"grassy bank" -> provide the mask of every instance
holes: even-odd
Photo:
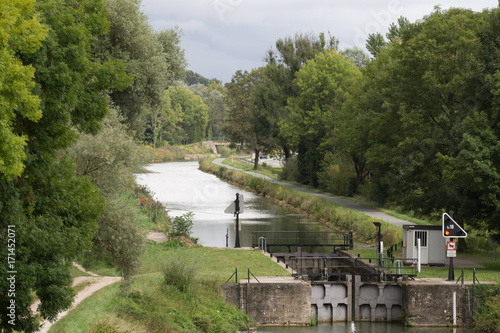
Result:
[[[247,328],[251,323],[251,319],[237,309],[225,303],[220,291],[221,284],[228,280],[237,267],[239,279],[245,278],[248,268],[256,276],[288,276],[288,272],[277,265],[269,258],[258,251],[196,247],[191,248],[179,241],[159,243],[148,240],[142,258],[142,264],[140,272],[129,280],[120,282],[102,289],[86,299],[66,316],[52,326],[50,332],[104,332],[109,333],[138,332],[234,332]],[[156,230],[168,223],[161,218],[165,210],[142,190],[136,192],[137,198],[129,201],[137,210],[137,222],[145,231]],[[101,262],[96,262],[89,269],[103,275],[117,275],[111,266]],[[137,204],[144,198],[146,202],[141,210]],[[75,269],[72,275],[80,276],[85,274]],[[75,290],[80,291],[86,285],[79,285]]]
[[[341,207],[333,202],[329,200],[304,193],[251,176],[239,171],[217,166],[211,163],[212,159],[207,159],[200,162],[200,170],[211,173],[224,180],[242,187],[280,203],[295,208],[301,212],[313,217],[338,230],[353,231],[356,238],[366,242],[372,242],[376,237],[376,229],[372,222],[377,221],[382,223],[382,235],[385,244],[389,245],[397,243],[402,241],[402,230],[390,224]]]
[[[186,155],[198,155],[213,154],[213,151],[210,149],[202,146],[202,143],[198,142],[199,143],[195,143],[187,145],[167,146],[156,148],[149,146],[144,146],[143,151],[148,160],[158,163],[159,162],[163,162],[180,161],[184,160]]]
[[[245,278],[248,267],[256,276],[288,276],[288,272],[277,265],[259,251],[252,251],[198,247],[194,248],[178,247],[179,243],[155,243],[150,241],[144,254],[142,272],[130,281],[117,283],[101,290],[85,300],[75,309],[54,325],[50,332],[234,332],[251,324],[251,320],[244,314],[224,302],[219,290],[220,285],[229,279],[237,266],[240,278]],[[177,274],[175,281],[182,282],[180,286],[168,280],[163,272],[164,268]],[[189,281],[186,286],[182,281]]]

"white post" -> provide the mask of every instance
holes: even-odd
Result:
[[[419,237],[417,240],[417,272],[420,273],[421,271],[421,240]]]
[[[456,326],[457,322],[456,303],[456,292],[453,292],[453,326]]]

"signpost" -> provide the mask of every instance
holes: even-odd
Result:
[[[453,258],[456,257],[456,243],[455,238],[463,238],[467,237],[467,233],[453,220],[453,211],[450,211],[449,214],[443,212],[442,219],[442,235],[446,238],[447,242],[447,255],[450,259],[449,268],[449,273],[448,280],[453,282],[454,278]]]
[[[236,193],[236,200],[229,205],[225,210],[224,213],[233,214],[235,215],[236,221],[236,231],[235,248],[240,248],[239,229],[239,214],[244,212],[244,199],[243,195]]]
[[[456,257],[456,242],[454,241],[447,241],[447,257],[454,258],[452,257]]]

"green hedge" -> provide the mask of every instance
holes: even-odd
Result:
[[[213,174],[223,180],[247,189],[258,194],[272,199],[282,204],[294,207],[306,214],[313,217],[334,228],[345,231],[352,231],[357,239],[367,242],[375,242],[377,229],[372,223],[376,221],[382,223],[382,239],[387,246],[402,242],[402,229],[388,223],[342,207],[329,200],[295,190],[255,177],[249,175],[245,173],[212,164],[213,159],[206,159],[200,162],[200,170]]]

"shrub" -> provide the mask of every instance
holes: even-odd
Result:
[[[281,173],[279,178],[282,180],[295,181],[296,183],[300,177],[300,175],[298,169],[298,160],[297,156],[293,156],[288,158],[284,165]]]
[[[172,251],[171,254],[166,261],[162,269],[165,285],[172,286],[183,292],[187,292],[194,289],[198,283],[200,268],[198,262],[199,258],[186,256],[185,252],[177,251]]]
[[[194,214],[193,212],[189,212],[180,216],[174,217],[172,221],[170,229],[168,233],[168,237],[171,238],[182,236],[190,239],[192,231]]]

